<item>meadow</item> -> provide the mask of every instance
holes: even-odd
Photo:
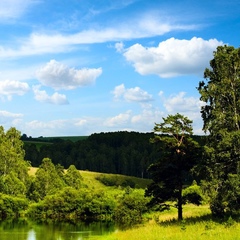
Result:
[[[212,219],[208,205],[200,206],[195,206],[190,204],[185,206],[184,207],[184,219],[181,223],[177,221],[177,211],[173,209],[169,211],[158,213],[153,213],[145,217],[145,221],[144,223],[129,229],[125,230],[116,231],[107,236],[100,239],[109,240],[124,240],[128,239],[133,240],[217,240],[240,240],[240,226],[239,219],[234,221],[231,217],[227,220],[222,222],[212,220]]]

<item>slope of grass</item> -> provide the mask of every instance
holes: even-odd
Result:
[[[104,176],[107,178],[111,178],[113,177],[119,179],[120,181],[129,180],[130,180],[139,188],[145,189],[148,184],[149,184],[151,180],[147,179],[143,179],[135,177],[121,175],[113,174],[102,173],[87,171],[80,170],[79,172],[83,178],[83,184],[87,186],[89,187],[87,188],[97,189],[101,190],[100,189],[104,190],[111,189],[118,187],[119,186],[109,187],[105,185],[96,179],[100,176]],[[33,176],[34,176],[38,168],[34,167],[30,167],[29,170],[29,174]]]

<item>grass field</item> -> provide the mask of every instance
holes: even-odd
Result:
[[[159,224],[152,222],[146,224],[135,228],[124,231],[117,231],[108,236],[104,236],[101,240],[127,240],[125,239],[134,240],[239,240],[240,232],[240,224],[236,223],[228,228],[222,224],[217,223],[208,221],[201,221],[194,223],[188,222],[184,225],[175,223],[176,224],[171,223],[167,224]]]
[[[193,205],[186,205],[183,210],[184,216],[184,221],[180,222],[177,221],[177,211],[173,209],[168,212],[156,213],[151,216],[146,217],[148,220],[143,224],[127,230],[121,231],[116,231],[109,235],[99,239],[100,240],[124,240],[128,239],[133,240],[240,240],[240,223],[235,220],[230,219],[222,223],[217,222],[212,220],[209,208],[207,205],[198,207]]]
[[[143,179],[135,177],[120,175],[115,174],[101,173],[81,170],[79,171],[83,178],[83,184],[88,186],[88,188],[93,188],[107,190],[105,191],[112,189],[111,187],[108,187],[103,184],[97,180],[96,179],[99,175],[103,175],[109,177],[116,177],[120,179],[131,179],[131,181],[135,183],[135,185],[139,187],[140,188],[145,189],[148,184],[149,184],[151,180],[147,179]],[[38,168],[34,167],[30,167],[29,170],[29,174],[33,176],[36,172]]]

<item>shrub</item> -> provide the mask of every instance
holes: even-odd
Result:
[[[68,220],[87,219],[101,219],[106,217],[112,214],[115,206],[113,200],[106,196],[103,192],[99,193],[90,191],[86,189],[77,190],[71,187],[67,187],[63,189],[63,190],[56,194],[47,196],[41,201],[37,203],[31,205],[27,214],[32,217],[43,221],[49,219],[60,220],[64,221]]]
[[[28,206],[28,202],[27,199],[18,197],[15,197],[3,194],[0,194],[0,218],[3,219],[11,217],[18,217],[21,213],[22,211],[26,210]]]
[[[147,211],[147,207],[146,206],[148,202],[148,198],[144,197],[144,195],[136,191],[130,191],[128,190],[124,196],[119,200],[114,213],[114,219],[119,223],[125,225],[130,225],[134,224],[139,223],[142,221],[142,214]]]
[[[200,186],[194,181],[193,181],[192,185],[188,187],[183,190],[183,201],[185,204],[188,203],[192,203],[198,205],[202,204],[202,203],[204,200],[203,194]]]
[[[128,186],[132,188],[136,187],[135,186],[135,182],[129,177],[129,178],[124,176],[112,175],[100,174],[102,175],[97,176],[96,179],[97,180],[104,184],[106,186],[114,186],[119,187],[119,186],[123,187],[127,187]]]

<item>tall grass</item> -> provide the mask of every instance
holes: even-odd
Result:
[[[204,206],[196,207],[192,205],[186,205],[184,211],[184,221],[180,222],[177,221],[177,214],[175,210],[171,210],[170,212],[165,212],[152,215],[152,219],[147,221],[143,224],[127,230],[121,231],[116,231],[108,236],[104,236],[101,240],[127,240],[125,239],[134,240],[240,240],[240,223],[231,219],[231,218],[227,221],[221,223],[212,220],[208,206]]]
[[[103,240],[127,240],[125,239],[134,240],[229,240],[239,240],[240,232],[240,224],[236,223],[230,227],[226,227],[225,225],[209,221],[201,221],[193,223],[187,222],[183,224],[179,223],[171,224],[164,224],[162,225],[155,222],[148,223],[143,226],[136,228],[131,229],[124,231],[118,231],[108,236],[104,236]]]

